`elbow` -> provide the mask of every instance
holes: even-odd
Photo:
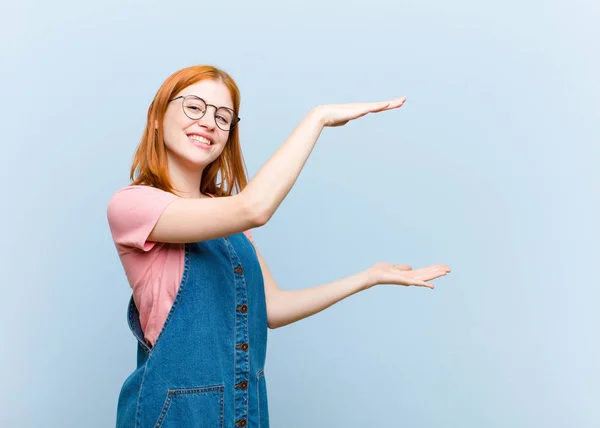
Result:
[[[270,310],[269,303],[268,299],[267,302],[267,328],[273,330],[279,327],[279,325],[275,322],[275,318]]]
[[[258,210],[253,212],[252,220],[254,228],[261,227],[265,225],[269,220],[271,216],[266,212],[263,210]]]
[[[267,321],[267,325],[268,329],[269,329],[273,330],[283,326],[283,325],[275,323],[275,322],[269,319]]]
[[[241,191],[240,195],[243,199],[243,207],[244,215],[249,219],[252,228],[256,228],[264,226],[269,220],[271,216],[264,203],[258,200],[253,195],[245,194]]]

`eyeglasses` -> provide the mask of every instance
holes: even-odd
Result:
[[[208,104],[200,97],[193,95],[189,95],[185,96],[179,96],[169,100],[169,102],[182,98],[182,108],[185,115],[192,120],[198,120],[203,117],[206,113],[208,105],[215,108],[215,112],[214,119],[217,126],[224,131],[229,131],[233,129],[241,119],[235,114],[234,110],[227,107],[218,107],[212,104]]]

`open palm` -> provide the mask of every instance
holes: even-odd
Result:
[[[407,265],[395,265],[391,263],[383,262],[379,262],[370,268],[369,273],[373,283],[378,284],[395,284],[407,286],[421,286],[433,289],[435,287],[428,281],[444,276],[450,272],[450,268],[442,264],[433,265],[413,271],[411,266]]]
[[[374,113],[398,108],[402,106],[406,100],[406,96],[388,101],[379,102],[361,103],[335,104],[330,104],[318,106],[317,110],[321,116],[324,126],[333,127],[342,126],[350,121],[361,117],[369,113]]]

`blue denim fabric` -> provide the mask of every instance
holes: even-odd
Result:
[[[183,275],[179,290],[164,326],[152,349],[145,342],[139,320],[139,314],[131,298],[127,314],[129,325],[137,341],[137,367],[123,384],[118,402],[116,426],[120,428],[173,427],[232,428],[236,427],[269,428],[267,392],[264,371],[267,342],[267,314],[262,272],[252,243],[241,233],[229,237],[185,245],[185,261]]]

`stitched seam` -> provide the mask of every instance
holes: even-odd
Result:
[[[236,384],[235,379],[236,374],[235,372],[236,362],[235,358],[236,352],[236,347],[235,343],[237,335],[237,324],[234,319],[234,331],[232,347],[233,351],[233,367],[234,369],[232,375],[233,379],[232,380],[232,384],[234,385]],[[232,270],[232,272],[234,268],[233,261],[229,247],[231,244],[226,240],[228,239],[223,238],[225,245],[226,250],[229,258]],[[234,386],[232,394],[233,406],[234,407],[233,412],[233,423],[235,424],[236,415],[235,414],[235,395],[236,391]],[[236,304],[237,290],[234,296],[234,312],[235,310]],[[235,285],[235,275],[234,277],[234,287]]]
[[[136,405],[136,409],[135,428],[136,428],[140,426],[140,422],[141,416],[140,415],[141,411],[140,404],[142,397],[142,393],[147,367],[150,357],[149,355],[148,358],[144,364],[144,370],[143,372],[139,390],[137,403]]]
[[[167,412],[170,407],[172,400],[171,391],[168,391],[161,412],[157,421],[155,425],[155,428],[160,428],[162,425]]]
[[[221,426],[223,426],[223,405],[224,385],[217,385],[215,386],[169,390],[165,399],[161,412],[157,421],[154,426],[154,428],[158,428],[162,427],[169,409],[175,397],[186,395],[198,395],[217,392],[219,398],[220,414]]]
[[[244,269],[241,275],[241,281],[243,288],[243,292],[246,300],[248,300],[248,294],[246,280],[246,273]],[[248,334],[248,350],[246,351],[248,355],[248,367],[251,368],[251,355],[250,338]],[[243,267],[242,262],[237,254],[233,245],[230,242],[231,249],[236,255],[239,261],[239,266]],[[247,416],[249,412],[248,410],[249,404],[248,400],[246,400],[243,413]],[[234,322],[234,341],[237,336],[237,322]],[[236,298],[237,296],[237,278],[234,273],[234,283],[236,291]],[[233,270],[233,261],[231,257],[231,251],[229,251],[231,264]],[[246,316],[246,327],[247,327],[248,323],[248,316]],[[234,348],[234,368],[235,366],[235,346]],[[235,387],[234,389],[234,404],[235,402]],[[235,383],[235,369],[234,371],[234,385]],[[246,236],[242,233],[247,240],[251,243]],[[237,311],[235,315],[237,318]],[[246,328],[246,332],[248,329]],[[235,408],[234,411],[235,414]],[[234,419],[235,422],[235,416]]]
[[[260,403],[260,377],[264,375],[263,370],[265,369],[260,369],[256,374],[256,380],[257,378],[256,387],[257,406],[258,416],[258,428],[262,427],[261,426],[261,422]]]
[[[128,309],[127,313],[128,323],[136,340],[142,347],[146,353],[147,354],[149,354],[150,350],[149,346],[142,340],[138,336],[132,326],[133,326],[133,322],[132,313],[130,305],[133,303],[134,307],[136,304],[132,294],[130,301],[128,305]]]
[[[224,428],[224,388],[223,386],[220,396],[220,412],[221,428]]]
[[[148,365],[157,345],[176,309],[179,305],[185,284],[187,283],[189,267],[189,251],[188,244],[185,244],[185,249],[184,258],[185,256],[184,269],[182,279],[176,298],[163,327],[152,348],[147,351],[148,356],[144,366],[144,370],[140,387],[137,404],[135,428],[139,427],[141,415],[140,405],[142,398],[142,392]]]
[[[251,349],[250,336],[251,335],[247,334],[248,344],[247,356],[248,360],[248,370],[250,370],[251,364]],[[244,293],[247,301],[248,299],[248,295],[245,278],[245,271],[244,269],[241,278],[242,284],[244,289]],[[246,400],[246,403],[244,411],[245,415],[249,414],[248,406],[249,408],[249,400]],[[248,318],[247,314],[244,318],[245,319],[246,327],[245,331],[248,333]],[[242,264],[240,259],[240,265],[243,268]]]
[[[166,330],[176,311],[179,306],[184,290],[186,287],[189,276],[190,259],[189,252],[190,254],[189,244],[185,244],[184,249],[184,268],[180,285],[176,297],[163,326],[156,340],[155,340],[153,348],[150,351],[151,354],[160,342],[161,337],[164,335]]]

